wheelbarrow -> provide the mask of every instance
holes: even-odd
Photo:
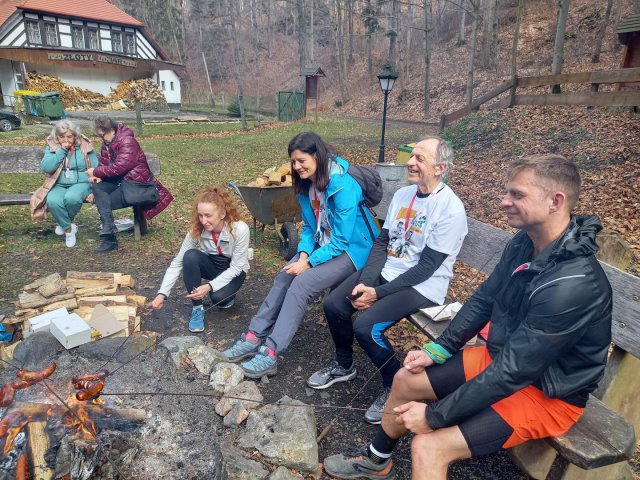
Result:
[[[285,260],[289,260],[297,254],[298,235],[295,223],[301,219],[301,212],[299,203],[291,186],[258,187],[254,186],[238,186],[234,181],[227,184],[235,191],[245,204],[253,218],[253,230],[254,246],[257,241],[257,222],[262,223],[262,232],[267,225],[273,225],[280,241],[279,253]],[[280,222],[280,228],[277,227]]]

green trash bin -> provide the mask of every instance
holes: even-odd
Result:
[[[55,119],[63,118],[65,115],[62,100],[58,92],[40,93],[37,107],[38,115]]]
[[[37,103],[38,105],[39,94],[23,94],[22,97],[24,105],[25,112],[33,116],[37,116],[38,114]]]

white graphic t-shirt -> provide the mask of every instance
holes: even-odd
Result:
[[[449,282],[453,275],[453,266],[467,232],[466,214],[462,202],[446,184],[440,184],[429,196],[419,196],[417,186],[413,185],[399,189],[391,201],[383,228],[388,229],[390,238],[387,248],[387,259],[381,274],[387,281],[391,281],[417,264],[425,246],[448,255],[440,267],[425,281],[413,287],[426,298],[438,304],[444,304]]]

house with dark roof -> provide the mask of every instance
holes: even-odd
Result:
[[[1,103],[9,104],[13,91],[25,89],[25,77],[29,71],[57,76],[69,85],[88,89],[106,95],[123,80],[152,78],[164,91],[167,102],[171,105],[180,105],[180,77],[184,75],[184,67],[171,61],[142,23],[106,0],[84,0],[77,2],[66,0],[0,0],[0,95]]]

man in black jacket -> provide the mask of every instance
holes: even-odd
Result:
[[[590,394],[596,387],[603,374],[611,337],[611,287],[594,254],[598,249],[595,239],[601,227],[597,217],[577,217],[570,214],[579,196],[580,180],[576,165],[559,155],[535,155],[516,161],[509,171],[506,193],[501,204],[510,226],[520,229],[506,247],[495,270],[463,307],[439,339],[409,353],[394,380],[382,423],[366,452],[356,456],[335,455],[325,459],[324,466],[329,474],[338,478],[396,478],[390,454],[399,438],[410,431],[415,434],[412,444],[412,479],[445,479],[449,462],[511,447],[532,439],[561,435],[580,418]],[[491,320],[487,345],[459,350]],[[429,407],[420,400],[436,401]]]

